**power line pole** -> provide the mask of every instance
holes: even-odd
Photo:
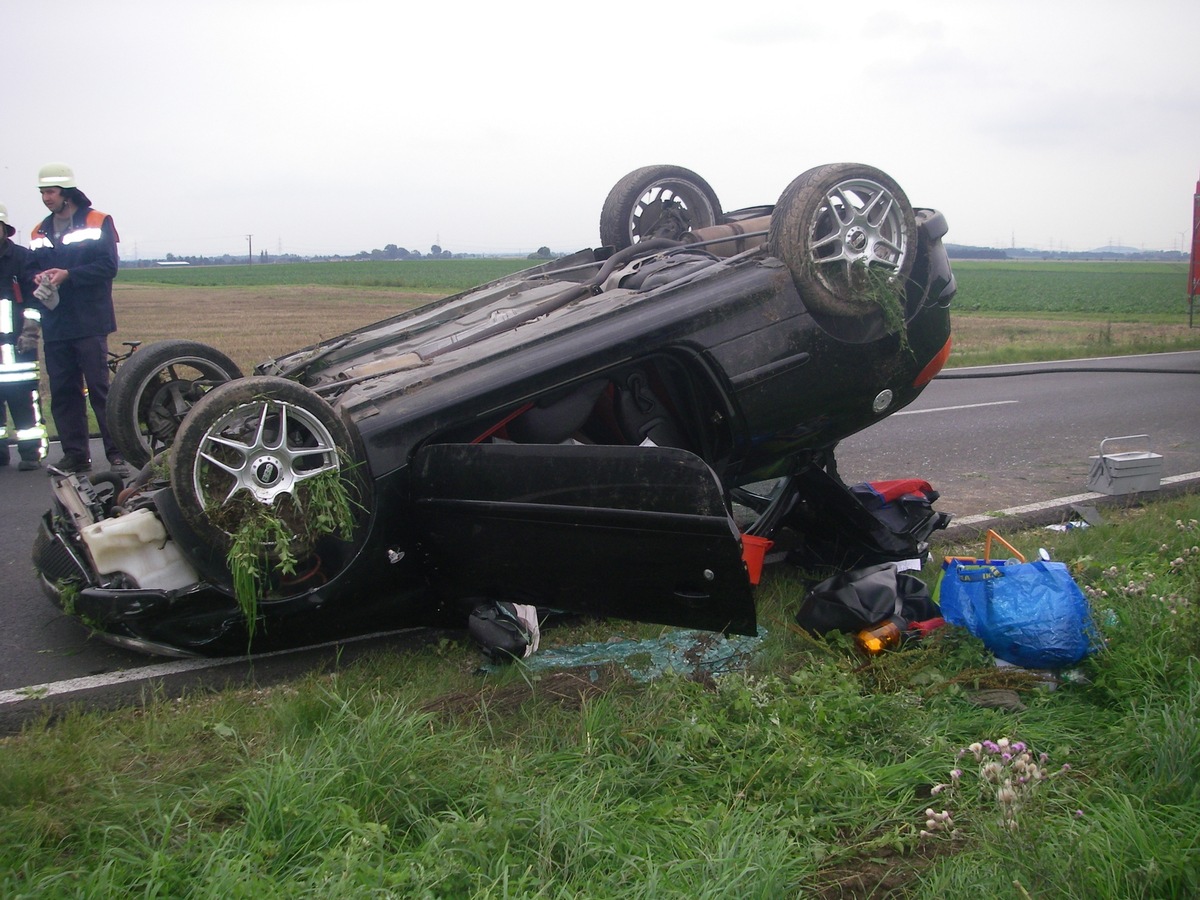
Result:
[[[248,265],[252,265],[253,259],[252,252],[252,234],[246,235],[248,243]]]

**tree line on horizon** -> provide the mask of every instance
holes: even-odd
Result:
[[[121,266],[130,268],[151,267],[159,265],[193,265],[197,266],[232,265],[349,260],[383,260],[394,261],[428,259],[461,259],[494,257],[500,254],[469,253],[454,253],[434,244],[426,254],[388,243],[383,249],[363,250],[352,256],[330,255],[303,256],[289,253],[277,253],[273,255],[264,250],[253,259],[245,255],[224,254],[216,256],[167,254],[161,259],[121,260]],[[543,246],[526,256],[529,260],[551,259],[563,255],[553,251],[547,246]]]
[[[946,248],[949,258],[967,260],[975,259],[984,260],[1022,259],[1095,261],[1099,260],[1187,262],[1189,256],[1177,250],[1159,251],[1141,251],[1119,247],[1101,248],[1085,251],[1045,250],[1026,248],[1001,248],[981,247],[947,244]]]

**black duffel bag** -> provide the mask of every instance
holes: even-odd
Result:
[[[940,615],[937,605],[932,601],[929,589],[921,579],[906,572],[899,572],[893,563],[882,563],[876,565],[842,572],[818,584],[807,594],[796,616],[797,624],[809,631],[822,636],[830,631],[857,632],[892,617],[897,617],[907,623],[923,621]]]

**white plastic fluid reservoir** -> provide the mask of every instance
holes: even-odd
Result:
[[[140,509],[125,515],[104,519],[82,528],[81,533],[100,574],[124,573],[132,579],[139,588],[169,590],[194,584],[199,579],[196,571],[183,556],[174,542],[169,540],[163,525],[150,509]]]

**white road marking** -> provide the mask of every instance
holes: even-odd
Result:
[[[268,652],[249,657],[244,656],[182,659],[125,670],[0,691],[0,707],[72,693],[140,682],[198,670],[214,668],[237,663],[245,664],[290,654],[349,644],[402,633],[401,631],[370,634],[339,641],[334,641],[292,649]]]
[[[1003,405],[1019,403],[1019,400],[1003,400],[989,402],[923,409],[911,410],[901,410],[893,414],[897,416],[916,414],[951,411]]]

